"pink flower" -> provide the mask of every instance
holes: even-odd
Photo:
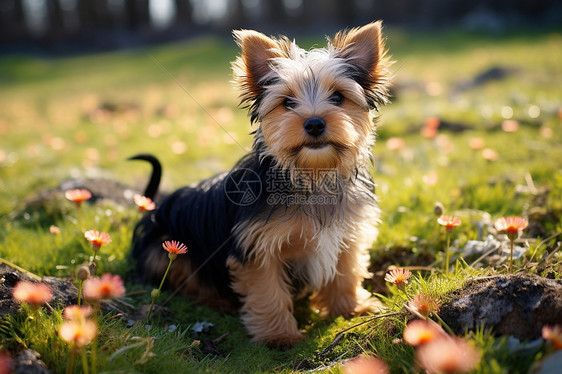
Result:
[[[405,143],[403,139],[398,137],[390,137],[386,142],[386,148],[392,151],[398,151],[404,147]]]
[[[148,197],[142,196],[138,194],[134,194],[134,200],[135,204],[139,207],[140,212],[147,211],[151,211],[155,209],[156,207],[155,203]]]
[[[385,281],[396,284],[407,283],[407,280],[411,277],[412,273],[409,270],[401,268],[396,268],[398,269],[393,269],[388,272],[385,276]]]
[[[91,192],[85,189],[75,189],[71,190],[67,190],[65,193],[65,197],[69,200],[75,203],[77,207],[80,207],[81,203],[86,200],[90,199],[92,197]]]
[[[386,364],[381,360],[377,358],[365,356],[359,356],[355,358],[348,361],[343,365],[342,370],[344,374],[389,374],[390,372]]]
[[[438,218],[438,223],[443,226],[446,227],[449,232],[451,232],[455,227],[459,226],[462,222],[458,217],[443,215],[442,216]]]
[[[49,228],[50,233],[54,235],[59,235],[61,232],[60,228],[54,225],[51,225]]]
[[[92,311],[92,307],[90,306],[84,306],[73,305],[66,307],[63,312],[63,315],[65,319],[72,320],[80,320],[85,319],[91,315]]]
[[[78,319],[76,320],[67,320],[60,326],[59,331],[59,337],[64,341],[77,347],[83,347],[90,343],[97,335],[97,326],[93,321],[84,319]]]
[[[439,309],[440,305],[439,301],[426,294],[422,293],[422,294],[415,295],[413,299],[408,302],[408,307],[412,310],[417,312],[426,317],[433,313],[437,313]]]
[[[52,290],[48,285],[41,283],[35,283],[27,281],[19,281],[15,286],[12,292],[14,299],[20,302],[25,302],[31,306],[36,308],[52,300],[53,296]]]
[[[500,218],[494,223],[494,227],[499,231],[506,231],[507,236],[510,240],[514,240],[518,237],[519,230],[524,230],[528,225],[527,219],[517,216],[511,216],[505,217]]]
[[[112,241],[110,236],[109,234],[104,232],[100,232],[96,230],[88,230],[90,231],[86,231],[84,235],[87,240],[92,244],[93,249],[97,252],[101,247],[101,245],[110,243]]]
[[[165,241],[163,244],[163,248],[171,254],[184,254],[187,252],[187,248],[184,244],[179,242],[180,241]]]
[[[562,349],[562,327],[561,325],[557,325],[552,327],[550,326],[543,326],[542,331],[542,337],[546,340],[552,342],[556,350],[557,349]]]
[[[101,278],[95,277],[89,278],[84,282],[83,293],[85,298],[89,300],[95,300],[116,298],[124,295],[125,291],[122,278],[118,275],[114,275],[107,273],[101,276]]]
[[[462,373],[469,372],[475,369],[480,360],[480,354],[478,350],[463,339],[446,336],[434,340],[417,348],[416,354],[417,362],[426,370],[428,374],[439,373]]]
[[[407,325],[404,331],[403,336],[405,341],[409,344],[413,346],[417,346],[425,344],[447,335],[440,326],[434,323],[423,320],[414,320]]]

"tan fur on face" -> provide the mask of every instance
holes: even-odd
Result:
[[[271,39],[260,33],[244,30],[235,32],[235,37],[242,50],[242,54],[233,64],[235,82],[241,90],[242,101],[251,104],[252,118],[260,122],[261,126],[256,135],[256,143],[265,143],[263,156],[272,156],[281,167],[291,170],[302,168],[327,168],[338,169],[343,176],[352,176],[356,167],[362,167],[368,161],[373,143],[374,124],[370,118],[369,110],[372,101],[386,102],[386,80],[388,76],[388,65],[380,32],[381,24],[377,22],[360,28],[338,33],[325,49],[304,50],[285,39]],[[326,123],[326,131],[320,138],[314,138],[307,134],[304,128],[305,120],[315,117],[322,118]],[[343,104],[339,105],[330,102],[330,98],[336,91],[344,96]],[[294,107],[285,108],[283,102],[289,97]],[[327,145],[318,149],[318,143]]]

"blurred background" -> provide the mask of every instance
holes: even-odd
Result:
[[[452,26],[495,33],[500,33],[510,28],[536,26],[555,26],[562,23],[562,0],[484,0],[462,1],[438,0],[395,0],[391,1],[371,0],[94,0],[0,0],[0,47],[2,52],[28,50],[63,53],[99,49],[117,49],[185,38],[204,33],[223,33],[235,28],[255,28],[271,34],[288,34],[292,35],[329,33],[351,25],[358,25],[382,18],[387,25],[434,29]]]

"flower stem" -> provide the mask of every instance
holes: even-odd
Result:
[[[510,253],[509,270],[510,275],[512,272],[513,255],[514,247],[514,241],[512,240],[510,240]]]
[[[96,374],[97,372],[97,338],[94,338],[92,341],[91,360],[92,374]]]
[[[82,291],[83,282],[81,279],[79,282],[79,290],[77,304],[79,306],[81,305],[81,301]]]
[[[83,372],[85,374],[89,374],[88,364],[87,359],[87,354],[86,349],[84,346],[81,351],[81,353]]]
[[[168,266],[162,279],[160,285],[158,289],[158,294],[159,294],[163,286],[164,282],[166,278],[170,268],[173,261],[173,260],[174,259],[170,258]],[[152,300],[150,308],[145,321],[145,324],[147,324],[149,320],[150,316],[152,312],[156,297],[152,297]]]
[[[70,354],[69,360],[68,361],[66,370],[66,374],[70,374],[72,373],[74,368],[74,364],[76,353],[74,348],[72,348]]]
[[[450,243],[450,233],[451,232],[447,231],[447,241],[446,252],[445,271],[446,275],[448,275],[449,271],[449,267],[450,255],[449,251]]]

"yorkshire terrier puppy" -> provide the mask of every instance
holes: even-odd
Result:
[[[293,315],[294,298],[310,294],[311,305],[329,315],[351,316],[377,310],[378,303],[361,285],[368,276],[369,249],[376,237],[379,212],[370,170],[375,127],[370,113],[387,101],[388,62],[381,33],[381,22],[375,22],[362,27],[337,33],[325,48],[306,51],[284,37],[275,39],[251,30],[234,31],[234,36],[242,54],[233,63],[234,81],[241,92],[241,102],[248,106],[252,122],[257,124],[252,151],[239,161],[230,172],[204,181],[194,187],[181,188],[162,200],[156,210],[148,214],[136,227],[132,253],[138,262],[141,274],[148,280],[160,281],[168,262],[162,248],[163,240],[179,240],[188,246],[188,253],[177,257],[168,275],[168,287],[179,290],[205,304],[221,307],[239,304],[242,321],[254,341],[276,346],[291,346],[304,338]]]

